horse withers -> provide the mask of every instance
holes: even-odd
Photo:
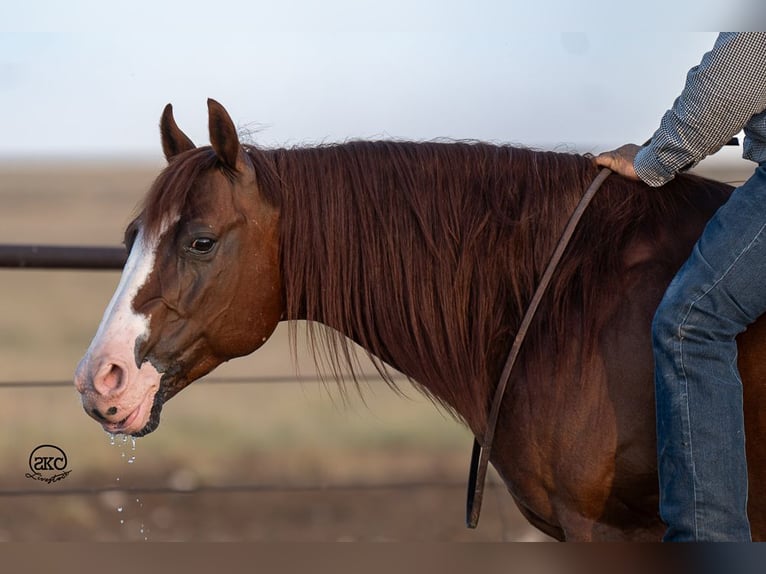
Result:
[[[268,150],[240,143],[232,120],[221,105],[209,99],[210,146],[197,148],[177,126],[168,105],[161,119],[162,147],[169,164],[150,188],[139,214],[125,232],[129,255],[122,279],[74,379],[86,411],[109,432],[142,436],[158,428],[162,406],[179,391],[226,360],[251,353],[264,343],[280,321],[307,321],[318,349],[331,355],[330,365],[353,364],[350,341],[358,343],[390,381],[389,365],[408,376],[428,395],[454,412],[478,436],[484,435],[491,397],[524,312],[567,219],[598,170],[589,157],[473,142],[431,142],[353,141],[341,144]],[[660,539],[664,529],[658,517],[651,340],[651,318],[666,286],[712,214],[732,192],[728,185],[684,174],[658,191],[612,175],[592,202],[566,252],[527,339],[503,400],[491,459],[523,514],[540,530],[561,540]],[[758,440],[765,427],[766,324],[761,320],[740,337],[740,367],[744,384],[751,491],[749,511],[754,539],[766,538],[766,500],[757,488],[766,473],[766,449]]]

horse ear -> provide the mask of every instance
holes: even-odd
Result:
[[[222,105],[213,99],[208,99],[210,141],[215,152],[220,160],[229,168],[235,171],[239,171],[242,166],[240,163],[240,155],[242,150],[234,124],[228,113]]]
[[[160,123],[160,127],[162,146],[164,154],[168,162],[181,153],[195,148],[194,144],[188,136],[182,132],[175,122],[171,104],[167,104],[163,111]]]

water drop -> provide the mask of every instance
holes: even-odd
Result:
[[[117,446],[120,452],[120,458],[127,461],[128,464],[133,464],[136,459],[136,449],[137,441],[136,437],[124,434],[117,434],[119,435],[110,434],[110,443]],[[129,504],[124,504],[127,502],[124,498],[120,503],[120,507],[115,505],[120,517],[120,525],[126,525],[125,515],[131,512],[128,508]],[[146,541],[148,541],[148,530],[142,522],[140,528],[140,536]],[[143,504],[139,496],[134,499],[138,508],[143,508]],[[118,486],[121,479],[119,476],[115,478]],[[131,452],[127,451],[129,447]],[[132,522],[127,523],[132,525]]]

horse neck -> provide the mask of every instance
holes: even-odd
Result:
[[[489,400],[518,321],[551,248],[551,231],[567,211],[540,199],[542,177],[540,168],[513,172],[514,159],[528,161],[533,152],[479,144],[412,144],[384,142],[358,143],[274,152],[282,187],[281,263],[288,319],[307,319],[314,328],[313,342],[335,372],[342,364],[354,370],[350,345],[338,332],[358,343],[386,374],[384,361],[420,384],[429,395],[458,414],[476,432],[483,430]],[[519,192],[527,184],[538,196]],[[319,323],[333,330],[315,327]]]

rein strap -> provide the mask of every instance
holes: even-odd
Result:
[[[474,439],[468,485],[466,512],[467,527],[476,528],[480,514],[489,459],[491,453],[502,401],[513,369],[534,316],[567,247],[585,211],[598,190],[612,171],[604,167],[599,173],[583,195],[571,216],[557,244],[522,320],[502,372],[498,385],[495,390],[485,434],[482,440]]]

